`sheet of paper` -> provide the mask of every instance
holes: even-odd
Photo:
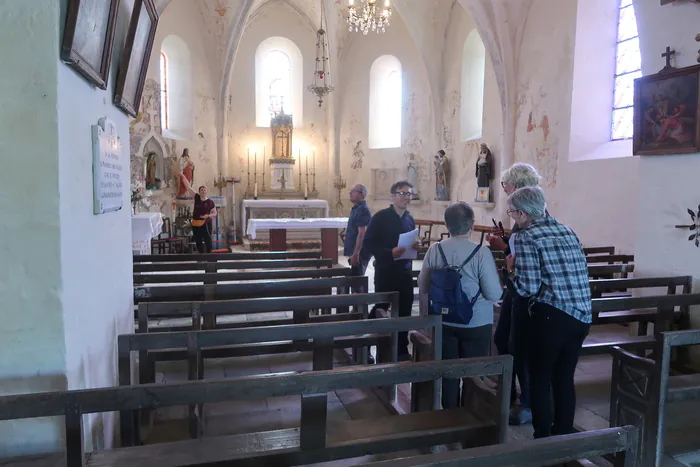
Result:
[[[417,227],[415,230],[408,232],[400,234],[398,242],[397,247],[406,249],[404,253],[399,257],[394,260],[413,259],[417,258],[418,251],[413,248],[413,244],[418,241],[419,237],[419,230]]]

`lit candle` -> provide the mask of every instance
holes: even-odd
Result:
[[[257,171],[257,151],[254,151],[254,170]]]
[[[305,183],[305,198],[309,197],[308,196],[308,183],[309,182]]]
[[[250,171],[250,148],[247,148],[247,152],[248,168],[248,174]]]
[[[257,199],[258,193],[258,187],[257,180],[254,185],[254,197],[256,197]]]
[[[306,159],[306,173],[308,176],[308,153],[305,159]]]

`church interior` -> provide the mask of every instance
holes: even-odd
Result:
[[[268,465],[484,466],[531,465],[700,466],[700,261],[700,194],[697,181],[700,170],[700,0],[0,0],[0,147],[7,170],[0,171],[5,222],[0,285],[5,319],[0,334],[0,465],[18,467]],[[505,171],[523,162],[537,172],[549,216],[576,233],[588,271],[592,323],[575,366],[575,432],[534,439],[531,421],[511,422],[514,399],[523,389],[512,356],[491,342],[486,355],[466,358],[444,356],[444,318],[421,311],[419,275],[429,247],[454,236],[444,213],[456,202],[467,202],[474,214],[470,240],[486,249],[499,271],[510,274],[509,255],[488,245],[492,234],[520,235]],[[412,299],[403,313],[406,291],[386,287],[379,249],[358,274],[354,261],[377,216],[404,196],[408,209],[397,211],[414,254],[405,264]],[[462,380],[459,408],[441,407],[442,380]],[[353,252],[361,201],[373,215]],[[493,303],[493,331],[505,309],[501,298]],[[406,335],[411,349],[406,359],[399,348]]]

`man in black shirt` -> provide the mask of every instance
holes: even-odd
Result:
[[[411,231],[415,229],[415,221],[407,209],[412,197],[412,185],[406,181],[401,181],[394,184],[391,188],[391,195],[392,205],[384,210],[379,211],[373,216],[367,229],[363,243],[363,249],[375,257],[375,292],[399,292],[399,316],[403,317],[410,316],[414,298],[412,272],[412,259],[395,260],[404,254],[405,248],[397,248],[400,234]],[[408,332],[400,332],[398,338],[398,355],[400,361],[409,360],[410,356],[408,349]],[[377,304],[375,308],[388,308],[388,304]],[[417,241],[413,246],[417,250],[420,245]]]

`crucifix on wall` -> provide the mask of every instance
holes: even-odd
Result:
[[[676,51],[667,46],[665,52],[661,56],[665,58],[666,60],[666,66],[660,71],[669,71],[674,69],[676,68],[671,65],[671,59],[676,53]]]

